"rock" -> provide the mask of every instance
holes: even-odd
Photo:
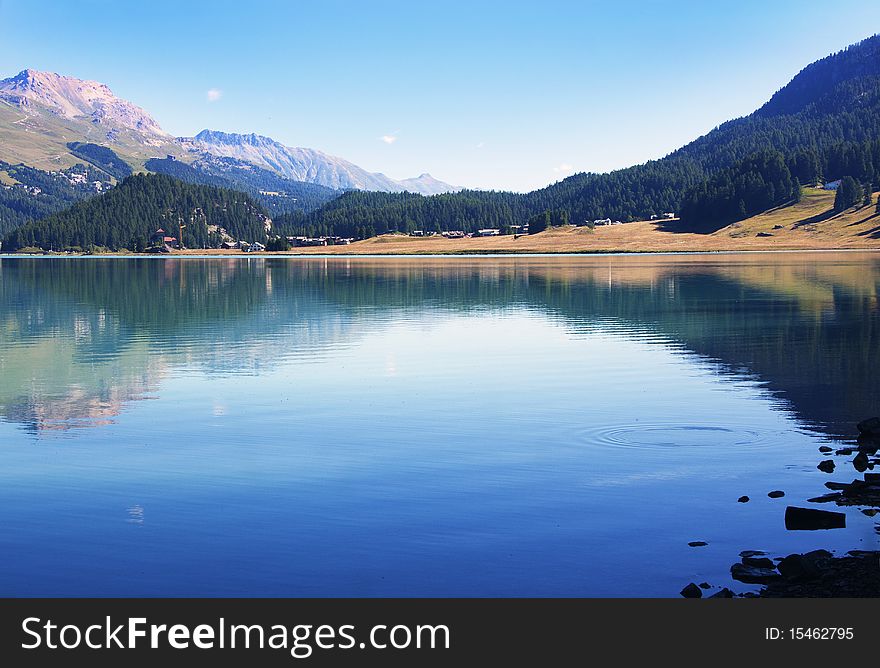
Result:
[[[830,481],[825,483],[826,488],[836,491],[842,491],[848,489],[849,485],[848,483],[842,483]]]
[[[846,517],[843,513],[813,509],[788,506],[785,512],[785,526],[787,530],[820,530],[840,528],[845,528],[846,524]]]
[[[732,564],[731,571],[731,576],[738,581],[749,584],[765,584],[779,578],[780,576],[775,569],[751,567],[741,563]]]
[[[814,579],[820,576],[822,572],[822,568],[833,555],[829,552],[825,550],[816,550],[803,554],[793,554],[786,557],[779,562],[777,568],[782,576],[790,581],[801,581]]]
[[[711,588],[711,586],[710,584],[706,582],[703,582],[698,585],[701,589],[707,590]]]
[[[745,495],[739,497],[737,501],[740,503],[746,503],[750,501],[750,497]]]
[[[877,516],[875,515],[880,514],[880,509],[872,508],[868,509],[862,509],[861,512],[867,516],[872,517]]]
[[[880,473],[864,473],[864,479],[866,483],[874,485],[880,485]]]
[[[854,452],[854,448],[841,448],[843,449],[839,449],[834,453],[837,455],[849,456],[850,455]]]
[[[691,547],[701,547],[706,546],[709,544],[707,542],[703,541],[692,541],[687,544]]]
[[[702,598],[702,591],[699,586],[692,582],[682,589],[680,593],[682,597],[687,598]]]
[[[832,452],[833,450],[834,449],[828,446],[822,446],[820,447],[819,448],[819,452],[826,454]]]
[[[819,463],[817,467],[820,471],[827,473],[833,473],[834,469],[835,469],[835,465],[834,461],[830,459],[826,459]]]
[[[842,490],[845,497],[854,497],[859,496],[867,492],[871,486],[863,480],[855,479]]]
[[[784,492],[780,490],[775,490],[768,493],[768,497],[771,498],[780,498],[785,496]]]
[[[731,590],[725,587],[719,591],[709,597],[710,598],[733,598],[734,594]]]
[[[862,473],[866,471],[869,463],[868,458],[865,452],[861,452],[853,459],[852,463],[854,467],[858,472]]]
[[[880,417],[873,417],[857,423],[857,428],[860,434],[867,435],[880,436]]]
[[[757,550],[744,550],[738,555],[742,558],[758,556],[767,554],[766,552]]]
[[[775,566],[774,562],[770,559],[766,557],[748,556],[742,558],[742,564],[755,568],[760,568],[773,569]]]
[[[869,455],[875,455],[880,448],[880,437],[874,436],[870,436],[860,435],[857,440],[859,451]]]
[[[821,503],[834,502],[839,500],[843,498],[843,494],[839,492],[833,492],[808,499],[808,502],[813,503]]]

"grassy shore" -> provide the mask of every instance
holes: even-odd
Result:
[[[342,246],[296,248],[284,253],[294,255],[332,254],[346,255],[357,254],[380,255],[546,253],[669,252],[694,252],[768,250],[880,249],[880,217],[873,206],[851,210],[838,214],[833,213],[834,192],[805,188],[804,198],[799,203],[772,210],[708,234],[673,232],[674,222],[642,221],[593,229],[572,226],[552,229],[535,235],[450,239],[439,237],[420,238],[397,234],[384,235]],[[240,251],[207,251],[212,254],[240,254]],[[182,253],[202,253],[206,251],[193,250]]]

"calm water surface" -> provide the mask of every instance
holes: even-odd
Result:
[[[0,596],[674,596],[689,581],[731,586],[728,570],[742,549],[764,549],[775,555],[815,548],[877,548],[876,522],[851,508],[845,531],[785,532],[783,508],[822,493],[825,480],[850,480],[857,475],[844,457],[831,477],[816,470],[819,446],[851,441],[856,421],[880,412],[880,257],[874,253],[622,257],[448,258],[0,259]],[[766,498],[772,489],[785,490],[786,499]]]

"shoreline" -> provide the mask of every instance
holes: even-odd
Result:
[[[573,251],[569,250],[551,251],[531,251],[511,252],[507,250],[488,251],[434,252],[329,252],[325,250],[318,252],[273,251],[246,253],[236,250],[205,249],[177,251],[166,253],[142,253],[117,251],[93,253],[70,253],[57,251],[0,253],[0,259],[33,258],[97,258],[174,259],[203,259],[220,258],[261,259],[294,258],[325,259],[336,258],[355,259],[359,258],[376,259],[430,258],[434,259],[453,258],[548,258],[625,257],[640,256],[653,257],[676,256],[707,256],[818,253],[880,253],[880,246],[874,247],[805,247],[787,248],[696,250],[636,250],[618,249]]]
[[[803,553],[772,556],[765,551],[749,549],[739,552],[740,562],[732,564],[730,571],[733,581],[748,585],[761,585],[757,592],[737,593],[723,585],[708,598],[809,598],[880,597],[880,551],[876,549],[853,548],[840,556],[822,548]],[[844,507],[858,508],[867,521],[880,514],[880,474],[872,472],[880,463],[880,418],[873,417],[857,424],[857,435],[841,443],[838,450],[826,445],[819,448],[820,462],[816,468],[824,473],[849,478],[852,474],[847,464],[863,479],[856,478],[850,483],[828,480],[824,483],[825,493],[786,507],[784,521],[785,531],[813,531],[832,530],[846,527],[846,517],[841,511]],[[706,582],[701,585],[691,582],[679,594],[686,598],[703,598],[703,591],[714,588]],[[785,497],[784,491],[770,491],[767,496]],[[737,502],[749,503],[749,496],[741,496]],[[874,531],[880,535],[880,524],[874,521]],[[838,510],[825,510],[830,505]]]

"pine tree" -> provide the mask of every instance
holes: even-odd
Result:
[[[839,213],[860,203],[863,197],[862,189],[859,183],[851,176],[844,176],[839,185],[835,196],[834,207],[834,211]]]

